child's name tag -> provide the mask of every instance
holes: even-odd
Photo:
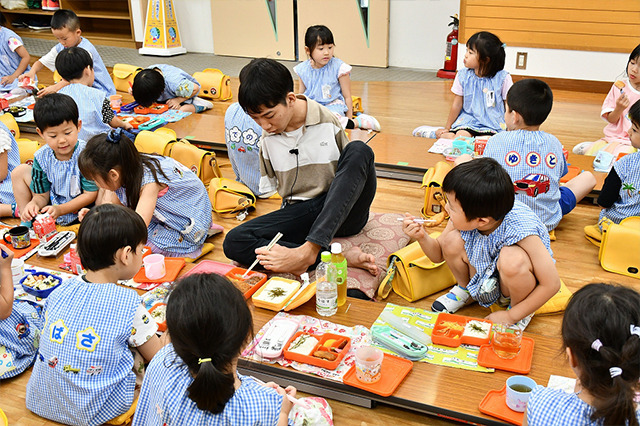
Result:
[[[485,102],[487,107],[495,107],[495,95],[494,91],[486,91],[485,94]]]
[[[323,99],[331,99],[331,85],[323,85],[322,88],[322,95]]]
[[[80,195],[81,194],[80,177],[78,176],[72,176],[70,182],[70,193],[71,197],[76,197]]]

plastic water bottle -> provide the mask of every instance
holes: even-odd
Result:
[[[332,243],[331,248],[331,260],[336,268],[336,276],[335,280],[338,290],[338,306],[341,306],[345,304],[347,295],[347,261],[342,252],[342,248],[340,243]]]
[[[321,253],[321,263],[317,266],[316,273],[316,309],[318,314],[322,316],[329,316],[334,315],[337,311],[338,290],[335,281],[331,278],[336,276],[336,271],[335,267],[331,261],[331,253],[327,251]]]

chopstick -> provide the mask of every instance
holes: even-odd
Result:
[[[436,221],[437,220],[427,219],[422,219],[416,218],[412,220],[414,221],[412,222],[421,224],[424,223],[435,223]],[[404,221],[405,218],[399,217],[396,219],[399,221]]]
[[[269,251],[280,239],[283,235],[282,233],[278,232],[268,245],[267,247],[267,251]],[[247,276],[250,271],[256,266],[259,260],[256,257],[256,259],[252,264],[245,272],[242,276],[243,280]]]
[[[378,133],[375,133],[364,143],[367,144],[376,136],[377,136]]]
[[[289,401],[306,409],[309,409],[310,407],[307,403],[299,400],[294,397],[287,395],[286,395],[289,400]],[[253,376],[248,376],[252,379],[261,385],[266,385],[266,383],[259,379]]]

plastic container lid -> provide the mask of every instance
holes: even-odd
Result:
[[[342,253],[342,248],[340,243],[339,243],[336,242],[331,244],[331,253],[336,254]]]
[[[321,254],[321,261],[326,263],[331,262],[331,253],[328,251],[323,251]]]

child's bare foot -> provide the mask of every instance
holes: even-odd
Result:
[[[371,254],[365,253],[358,247],[352,247],[344,253],[347,263],[349,267],[354,267],[362,269],[367,271],[373,275],[377,276],[379,272],[378,267],[375,262],[375,257]]]
[[[257,258],[262,266],[269,271],[278,272],[287,272],[298,276],[307,271],[309,267],[315,263],[320,248],[314,244],[307,242],[301,246],[296,248],[289,248],[276,244],[268,251],[263,247],[256,249]]]

